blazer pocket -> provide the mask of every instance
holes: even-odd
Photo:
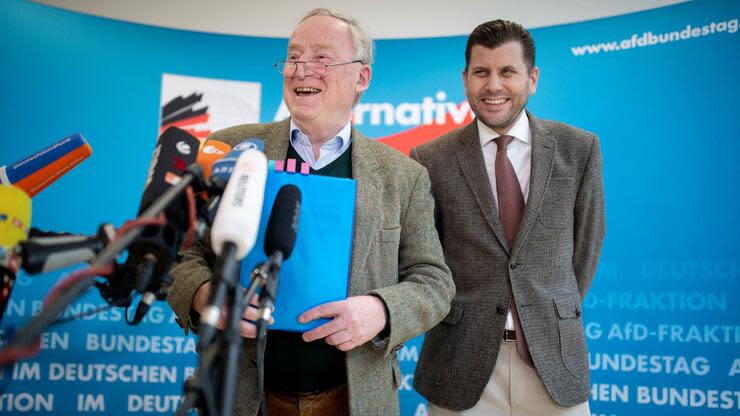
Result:
[[[564,228],[572,223],[574,199],[575,191],[574,187],[575,179],[572,177],[556,177],[549,180],[544,200],[540,212],[539,219],[545,226],[553,228]]]
[[[396,243],[397,246],[399,241],[400,243],[400,238],[401,230],[400,226],[390,228],[384,228],[380,230],[380,239],[381,243]]]
[[[576,294],[569,294],[554,298],[555,307],[558,318],[558,326],[560,345],[560,352],[563,364],[568,371],[574,377],[578,379],[584,379],[588,377],[588,365],[587,350],[582,318],[581,317],[581,306],[580,297]]]
[[[379,235],[378,254],[378,258],[381,269],[379,275],[380,282],[378,284],[381,286],[387,286],[397,283],[399,274],[398,266],[401,229],[400,226],[392,228],[382,228]]]

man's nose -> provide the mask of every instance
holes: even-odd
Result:
[[[493,92],[498,91],[502,89],[502,85],[501,78],[496,74],[491,74],[488,79],[487,85],[486,86],[489,91]]]
[[[306,72],[306,63],[304,62],[296,62],[295,67],[295,74],[293,74],[293,76],[299,79],[303,79],[307,77],[308,75]]]

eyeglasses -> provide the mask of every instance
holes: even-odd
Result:
[[[294,77],[298,67],[298,64],[304,64],[304,72],[306,76],[322,76],[327,72],[328,68],[338,66],[363,62],[360,60],[355,60],[351,61],[331,64],[326,64],[320,61],[281,61],[273,65],[280,74],[286,77]]]

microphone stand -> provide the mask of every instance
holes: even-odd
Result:
[[[220,378],[219,370],[221,369],[217,362],[220,352],[220,347],[218,343],[213,343],[200,354],[199,366],[197,370],[190,379],[185,382],[183,399],[175,413],[176,416],[186,416],[190,410],[197,407],[203,411],[205,415],[216,416],[218,413],[215,398],[218,395],[213,390],[213,381]]]
[[[274,304],[276,297],[279,274],[283,259],[283,253],[278,250],[270,257],[264,267],[266,270],[265,282],[263,284],[263,289],[260,294],[260,307],[258,320],[256,322],[257,329],[256,342],[256,351],[258,386],[258,391],[260,399],[260,412],[262,416],[267,416],[267,409],[265,396],[264,379],[264,355],[263,353],[267,336],[267,325],[274,309]]]
[[[56,301],[43,308],[31,321],[18,331],[6,348],[15,348],[30,345],[48,328],[67,307],[73,303],[86,291],[95,284],[95,275],[74,283],[57,297]],[[202,168],[196,165],[192,165],[178,183],[168,189],[143,212],[138,219],[150,219],[155,218],[162,212],[189,186],[194,182],[199,181],[202,176]],[[91,263],[91,267],[96,268],[104,267],[115,261],[119,254],[135,241],[142,233],[145,227],[134,227],[128,232],[120,236],[99,253]]]
[[[201,325],[199,329],[199,335],[198,352],[204,351],[213,340],[217,331],[216,327],[221,315],[221,306],[230,302],[230,298],[234,296],[233,289],[238,283],[237,277],[239,264],[235,257],[237,248],[235,244],[231,242],[226,242],[223,247],[221,255],[217,257],[211,282],[211,289],[208,302],[201,315]]]
[[[230,416],[233,412],[233,404],[236,388],[239,358],[243,341],[240,332],[241,316],[259,287],[263,286],[268,276],[264,265],[259,265],[252,271],[249,287],[245,290],[240,286],[237,277],[236,268],[223,274],[223,284],[228,285],[226,330],[222,332],[216,332],[212,340],[202,348],[197,372],[185,384],[185,396],[175,415],[185,416],[190,409],[197,407],[204,411],[206,415],[213,416],[219,414],[223,416]],[[213,397],[221,397],[221,412],[217,412]],[[215,385],[219,391],[213,392],[209,387]],[[219,363],[215,362],[220,356],[226,357]]]
[[[250,285],[242,298],[238,297],[242,292],[237,273],[233,273],[226,282],[230,295],[227,300],[227,322],[223,336],[222,342],[225,353],[225,359],[223,363],[223,377],[221,401],[221,416],[231,416],[233,412],[233,404],[236,388],[240,358],[243,340],[240,330],[243,312],[249,305],[249,301],[256,291],[257,287],[264,284],[264,274],[261,267],[256,267],[252,273]]]
[[[256,323],[258,329],[257,334],[258,340],[266,336],[267,328],[267,324],[274,310],[274,306],[276,299],[279,275],[283,260],[283,253],[278,250],[270,257],[265,265],[267,272],[266,281],[263,289],[260,294],[260,315]]]

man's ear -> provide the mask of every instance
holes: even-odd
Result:
[[[535,66],[532,70],[529,75],[529,84],[528,91],[529,95],[535,94],[536,90],[539,77],[539,71],[538,67]]]
[[[357,86],[356,88],[359,95],[369,88],[370,82],[372,75],[372,69],[369,65],[365,64],[361,64],[359,75],[357,81]]]

